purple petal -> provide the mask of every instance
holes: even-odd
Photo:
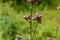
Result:
[[[31,3],[31,0],[27,0],[28,3]]]
[[[42,22],[41,18],[36,20],[38,21],[37,22],[41,24]]]
[[[32,19],[33,21],[36,20],[36,17],[33,17]]]
[[[42,17],[42,15],[37,12],[36,13],[37,18],[38,17]]]

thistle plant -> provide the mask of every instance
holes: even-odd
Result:
[[[28,15],[23,17],[30,25],[30,40],[33,40],[32,36],[33,38],[35,35],[36,30],[39,22],[40,25],[42,21],[41,19],[42,15],[40,15],[37,11],[35,17],[32,16],[33,11],[33,7],[34,5],[38,5],[39,3],[39,1],[37,0],[27,0],[28,3],[31,3],[31,14]],[[35,28],[34,32],[32,32],[33,28],[32,30],[32,21],[36,21],[37,22]],[[33,33],[33,37],[32,35]]]
[[[36,24],[35,29],[33,34],[33,38],[35,34],[37,30],[36,30],[38,26],[38,22],[40,25],[42,22],[41,17],[43,16],[41,15],[37,12],[36,11],[36,16],[31,19],[34,21],[36,20]]]

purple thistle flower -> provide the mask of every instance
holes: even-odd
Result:
[[[31,3],[32,0],[27,0],[28,3]]]
[[[28,3],[33,3],[31,4],[37,5],[38,3],[38,1],[36,0],[27,0]]]
[[[31,15],[30,14],[27,16],[22,17],[29,22],[31,21],[30,18],[31,20]]]
[[[33,21],[36,20],[36,17],[33,17],[32,19]]]
[[[37,11],[36,15],[36,19],[38,23],[42,23],[42,18],[41,20],[42,15],[40,15]]]
[[[33,22],[34,20],[38,20],[36,21],[41,24],[42,22],[42,18],[41,20],[42,15],[40,15],[37,11],[36,13],[36,17],[34,17],[32,18]]]
[[[34,0],[30,2],[33,4],[36,5],[38,4],[38,2]]]

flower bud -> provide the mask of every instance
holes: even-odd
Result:
[[[42,18],[41,20],[42,15],[41,15],[37,12],[36,11],[36,16],[32,18],[33,22],[34,20],[38,20],[36,21],[41,24],[42,22]]]
[[[27,0],[28,3],[31,3],[31,0]]]
[[[33,17],[32,19],[33,21],[36,20],[36,17]]]
[[[39,1],[37,0],[27,0],[28,3],[31,3],[35,5],[38,5]]]
[[[42,18],[41,20],[42,15],[40,15],[37,11],[36,15],[36,19],[38,23],[42,23]]]
[[[31,21],[31,15],[30,14],[27,16],[22,17],[29,22]]]
[[[36,13],[36,17],[40,17],[39,18],[43,16],[41,15],[37,12]]]
[[[39,3],[36,1],[31,1],[32,4],[37,5]]]

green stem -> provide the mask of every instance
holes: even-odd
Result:
[[[35,31],[34,29],[33,37],[37,36],[35,35],[37,30],[38,24],[38,22],[36,22]]]
[[[31,12],[31,17],[30,21],[31,19],[30,24],[30,40],[32,40],[32,17],[33,9],[33,5],[32,3]]]
[[[56,31],[55,37],[57,38],[58,29],[58,25],[57,24]]]
[[[56,26],[57,24],[56,29],[55,37],[57,38],[58,30],[59,21],[58,19]],[[57,18],[58,18],[58,17],[57,16]]]

